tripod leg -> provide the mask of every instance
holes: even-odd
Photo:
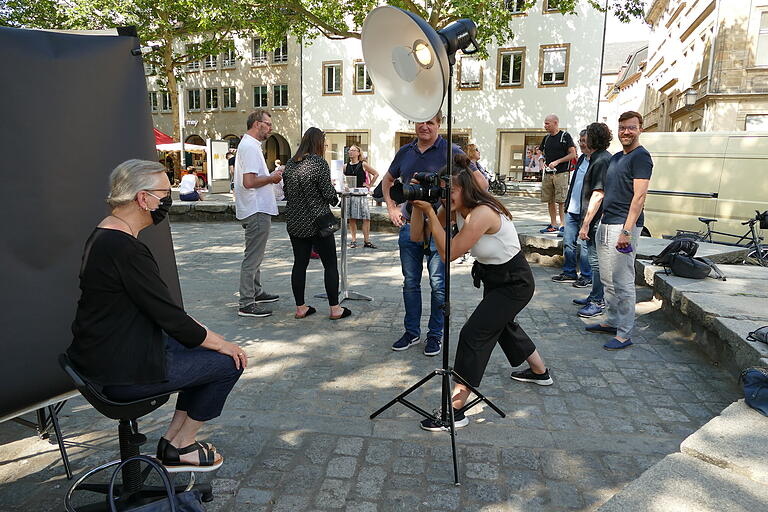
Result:
[[[55,432],[59,449],[67,477],[70,481],[73,477],[67,453],[64,444],[56,411],[53,405],[49,406],[49,411]]]
[[[454,413],[450,394],[446,394],[447,397],[443,405],[445,411],[447,411],[448,417],[446,418],[449,422],[449,427],[451,442],[454,475],[454,484],[459,486],[458,463],[458,454],[457,454],[455,438],[456,434]],[[450,375],[447,372],[443,374],[443,379],[444,385],[448,385]]]
[[[499,416],[503,418],[506,417],[505,413],[500,409],[496,406],[486,397],[473,386],[457,373],[451,369],[451,375],[455,377],[458,381],[464,385],[482,401],[489,405]],[[477,402],[473,401],[473,405]]]
[[[416,383],[397,396],[385,405],[370,415],[370,419],[373,419],[390,407],[404,398],[416,389],[434,377],[438,374],[438,370],[433,370],[433,371]]]

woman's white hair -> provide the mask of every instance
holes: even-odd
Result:
[[[135,199],[138,192],[154,188],[158,174],[166,172],[166,168],[158,162],[135,159],[131,159],[120,164],[114,169],[110,175],[110,192],[106,200],[107,204],[113,208],[129,203]]]

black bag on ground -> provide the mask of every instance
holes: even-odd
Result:
[[[671,241],[658,255],[652,257],[652,264],[665,267],[670,267],[672,262],[673,255],[678,254],[683,254],[693,258],[698,250],[698,243],[691,239],[686,239],[684,238]]]

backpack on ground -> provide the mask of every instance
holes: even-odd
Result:
[[[660,254],[652,257],[652,264],[664,267],[665,274],[669,275],[671,273],[677,276],[692,279],[704,279],[708,277],[712,277],[719,280],[725,281],[726,277],[716,264],[708,258],[694,256],[698,249],[698,243],[691,239],[686,238],[671,241]],[[711,276],[714,271],[715,276]]]
[[[766,416],[768,416],[768,368],[764,367],[751,367],[742,371],[739,379],[742,383],[746,404]]]

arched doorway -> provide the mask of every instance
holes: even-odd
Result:
[[[265,159],[269,170],[273,171],[275,167],[274,163],[276,159],[279,159],[284,165],[292,155],[290,146],[287,140],[281,135],[276,133],[272,133],[265,142]]]
[[[239,136],[232,134],[228,134],[223,137],[223,141],[224,140],[228,141],[230,150],[231,149],[236,149],[238,146],[241,139]]]
[[[186,137],[185,142],[186,143],[198,145],[205,146],[205,142],[203,138],[198,135],[194,134],[193,134]]]

